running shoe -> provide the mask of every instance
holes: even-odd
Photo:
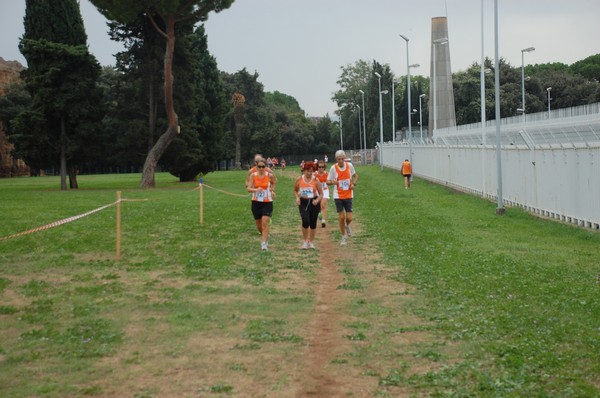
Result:
[[[326,221],[324,218],[321,223],[321,224],[323,228],[326,227]]]
[[[347,235],[350,237],[352,236],[352,230],[350,226],[346,224],[345,226]]]
[[[347,239],[346,235],[343,235],[340,242],[340,245],[343,246],[347,245]]]
[[[313,242],[309,242],[308,245],[310,249],[316,249],[316,248]]]
[[[302,247],[302,249],[308,249],[309,247],[309,242],[305,241],[304,240]]]
[[[266,251],[268,250],[268,243],[266,242],[261,242],[261,250]]]

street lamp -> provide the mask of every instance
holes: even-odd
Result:
[[[547,93],[548,109],[548,118],[549,120],[551,116],[550,110],[551,112],[551,101],[550,92],[552,89],[552,87],[547,87],[549,88],[546,88]]]
[[[363,162],[367,163],[366,162],[366,149],[367,145],[366,140],[366,132],[365,115],[365,111],[364,96],[365,94],[363,90],[359,90],[362,96],[362,100],[363,124],[363,141],[364,145]]]
[[[496,150],[497,172],[497,205],[496,214],[500,215],[504,214],[505,210],[503,203],[502,171],[501,142],[501,126],[500,122],[501,118],[500,105],[500,81],[499,72],[500,68],[499,59],[499,29],[498,6],[498,0],[494,0],[494,29],[495,51],[495,81],[494,85],[495,89],[495,114],[496,136]]]
[[[378,77],[379,95],[379,110],[380,132],[380,145],[379,152],[380,168],[382,172],[383,170],[383,120],[382,115],[383,117],[382,101],[381,80],[381,76],[378,72],[374,72],[374,74]]]
[[[395,86],[397,82],[393,79],[392,80],[392,85],[391,89],[392,95],[392,142],[395,143],[396,130],[395,123],[395,117],[396,119],[395,112]]]
[[[432,134],[437,128],[437,76],[436,65],[437,61],[436,59],[437,45],[444,45],[448,43],[448,38],[440,38],[433,41],[433,89],[433,129]]]
[[[359,105],[355,104],[355,107],[358,108],[358,118],[359,136],[359,141],[360,149],[362,149],[362,144],[361,121],[361,113],[360,115],[361,108]]]
[[[525,85],[524,67],[524,53],[527,52],[531,52],[535,50],[535,48],[533,47],[529,47],[521,50],[522,56],[522,106],[523,122],[527,121],[526,120],[526,116],[525,97],[525,90],[524,83]]]
[[[342,108],[340,107],[338,107],[338,111],[340,115],[340,149],[343,150],[343,140],[342,123]]]
[[[419,97],[419,115],[420,133],[420,139],[422,145],[423,143],[423,135],[422,116],[422,99],[426,96],[425,94],[421,94]]]
[[[407,94],[408,98],[408,106],[409,112],[411,109],[411,97],[410,76],[410,69],[420,67],[420,64],[412,64],[408,66],[407,82],[408,86],[408,90]],[[412,131],[411,127],[412,119],[409,114],[408,128],[409,126],[409,135],[412,140]],[[413,109],[413,115],[417,111]]]
[[[412,142],[411,109],[412,109],[411,102],[411,94],[410,75],[410,71],[411,67],[418,67],[419,64],[410,65],[409,60],[409,38],[401,34],[400,36],[406,43],[407,72],[407,90],[408,104],[407,108],[408,112],[408,123],[409,145],[409,160],[412,165]],[[412,181],[412,174],[411,179]]]

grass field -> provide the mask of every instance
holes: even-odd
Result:
[[[360,178],[355,195],[355,235],[345,251],[341,251],[331,202],[328,228],[318,230],[318,251],[300,251],[300,219],[293,203],[291,174],[281,174],[268,254],[261,251],[243,184],[244,172],[213,172],[204,178],[204,225],[199,224],[199,194],[196,183],[180,183],[169,174],[157,174],[157,189],[137,190],[140,175],[80,176],[78,191],[60,192],[58,177],[0,179],[0,238],[80,214],[114,202],[118,190],[127,201],[122,203],[121,260],[115,260],[115,206],[66,224],[0,242],[0,397],[115,397],[276,397],[317,396],[390,397],[404,396],[475,397],[600,397],[600,233],[533,217],[510,207],[504,216],[495,215],[495,204],[416,179],[411,189],[406,191],[398,174],[373,167],[357,167]]]

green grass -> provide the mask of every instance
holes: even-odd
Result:
[[[509,209],[504,216],[495,216],[495,204],[418,180],[409,191],[402,190],[399,176],[388,171],[381,174],[367,168],[361,181],[365,194],[355,201],[361,217],[368,220],[369,235],[376,240],[388,263],[397,266],[406,281],[416,286],[424,297],[412,310],[437,324],[438,328],[455,340],[467,343],[466,360],[443,371],[416,378],[410,382],[427,386],[436,385],[435,392],[443,395],[540,396],[597,396],[600,379],[600,311],[599,292],[600,260],[599,256],[600,234],[594,232],[535,218],[518,209]]]
[[[107,395],[114,393],[103,380],[111,379],[131,396],[160,396],[160,384],[128,386],[126,381],[144,373],[160,376],[168,369],[144,369],[147,364],[178,364],[184,357],[203,370],[210,359],[201,349],[195,358],[188,358],[189,344],[198,336],[218,336],[231,342],[220,371],[217,364],[195,390],[213,394],[243,394],[229,374],[258,378],[264,364],[251,362],[257,353],[287,356],[299,355],[305,342],[300,331],[311,315],[314,297],[310,288],[318,261],[317,254],[261,253],[248,198],[232,197],[204,187],[204,226],[199,224],[197,183],[180,183],[167,174],[157,174],[157,189],[138,190],[139,175],[79,176],[80,190],[60,192],[58,177],[0,179],[0,238],[82,213],[116,201],[116,191],[122,191],[123,198],[145,200],[122,203],[121,261],[115,260],[115,207],[58,227],[0,242],[0,395],[13,397]],[[416,179],[410,190],[404,190],[400,175],[373,167],[358,167],[360,181],[355,200],[355,217],[363,231],[352,239],[357,247],[373,247],[391,272],[390,283],[398,283],[397,297],[412,296],[407,307],[392,307],[362,296],[370,287],[366,276],[344,263],[338,264],[345,281],[337,288],[352,297],[347,309],[356,319],[345,324],[344,338],[359,346],[353,354],[331,361],[337,366],[365,366],[361,373],[379,379],[378,396],[395,396],[392,389],[408,385],[417,396],[557,397],[594,397],[600,394],[600,233],[533,217],[512,207],[502,216],[495,215],[495,204]],[[392,337],[422,331],[441,336],[459,352],[452,360],[445,351],[446,343],[413,343],[409,356],[441,364],[423,373],[410,372],[406,357],[381,372],[365,367],[368,355],[393,355]],[[294,245],[300,240],[298,211],[292,204],[291,181],[281,179],[273,224],[296,232],[273,236],[272,246]],[[242,171],[207,174],[206,183],[225,191],[244,194]],[[427,324],[378,326],[377,321],[395,319],[404,314],[421,317]],[[285,283],[287,274],[296,275],[305,284]],[[106,359],[119,357],[118,371]]]

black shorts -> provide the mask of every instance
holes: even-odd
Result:
[[[252,207],[251,205],[252,213],[253,215],[255,220],[259,220],[260,219],[264,216],[271,217],[273,212],[273,202],[264,202],[252,201]]]
[[[403,174],[404,177],[409,177],[410,179],[411,175],[412,174]]]
[[[339,213],[345,210],[348,213],[352,213],[353,199],[334,199],[335,204],[337,212],[338,213]]]

